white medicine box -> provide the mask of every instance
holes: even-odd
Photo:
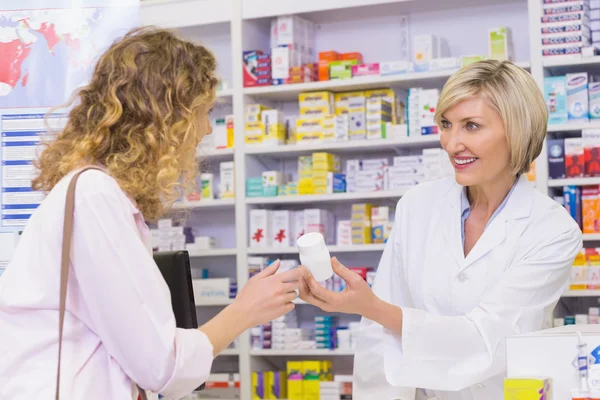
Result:
[[[291,247],[293,242],[292,233],[292,211],[283,210],[272,211],[271,225],[272,245],[274,247]]]
[[[250,241],[250,247],[266,247],[271,246],[272,242],[271,229],[271,224],[272,212],[269,210],[263,210],[255,209],[250,211],[250,233],[249,237]]]

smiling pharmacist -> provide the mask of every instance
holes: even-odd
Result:
[[[318,285],[308,271],[304,270],[307,286],[302,289],[302,298],[324,310],[363,315],[354,364],[354,399],[394,399],[409,400],[416,399],[459,400],[502,400],[505,368],[505,340],[507,336],[540,329],[558,301],[567,282],[572,263],[582,244],[581,233],[577,225],[561,206],[534,188],[522,177],[540,153],[546,134],[547,112],[543,97],[531,75],[510,62],[482,61],[462,69],[451,77],[443,89],[437,106],[436,121],[441,129],[440,140],[455,169],[455,178],[442,179],[417,186],[398,202],[393,232],[385,248],[372,292],[360,277],[333,260],[334,270],[349,284],[342,293],[333,293]]]

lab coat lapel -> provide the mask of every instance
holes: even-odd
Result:
[[[461,231],[460,198],[463,187],[457,184],[456,184],[454,188],[447,193],[446,200],[441,204],[445,205],[439,215],[441,227],[447,246],[458,265],[462,265],[464,261],[464,255]]]
[[[506,239],[508,221],[529,216],[532,200],[532,191],[535,190],[525,177],[521,177],[513,191],[505,206],[490,224],[466,258],[463,265],[463,269],[468,267],[502,243]]]

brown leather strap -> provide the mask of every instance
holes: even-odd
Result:
[[[59,333],[58,356],[55,399],[59,400],[62,345],[64,321],[66,303],[67,287],[69,271],[71,246],[73,230],[74,215],[75,193],[76,184],[79,177],[83,172],[90,170],[97,170],[102,171],[102,168],[90,166],[82,169],[74,175],[69,184],[66,195],[61,255],[60,289],[59,312]],[[142,390],[137,386],[142,400],[147,400],[146,392]]]

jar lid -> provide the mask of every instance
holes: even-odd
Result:
[[[300,254],[307,255],[313,254],[326,248],[325,240],[322,234],[317,232],[311,232],[304,235],[297,239],[297,246]]]

